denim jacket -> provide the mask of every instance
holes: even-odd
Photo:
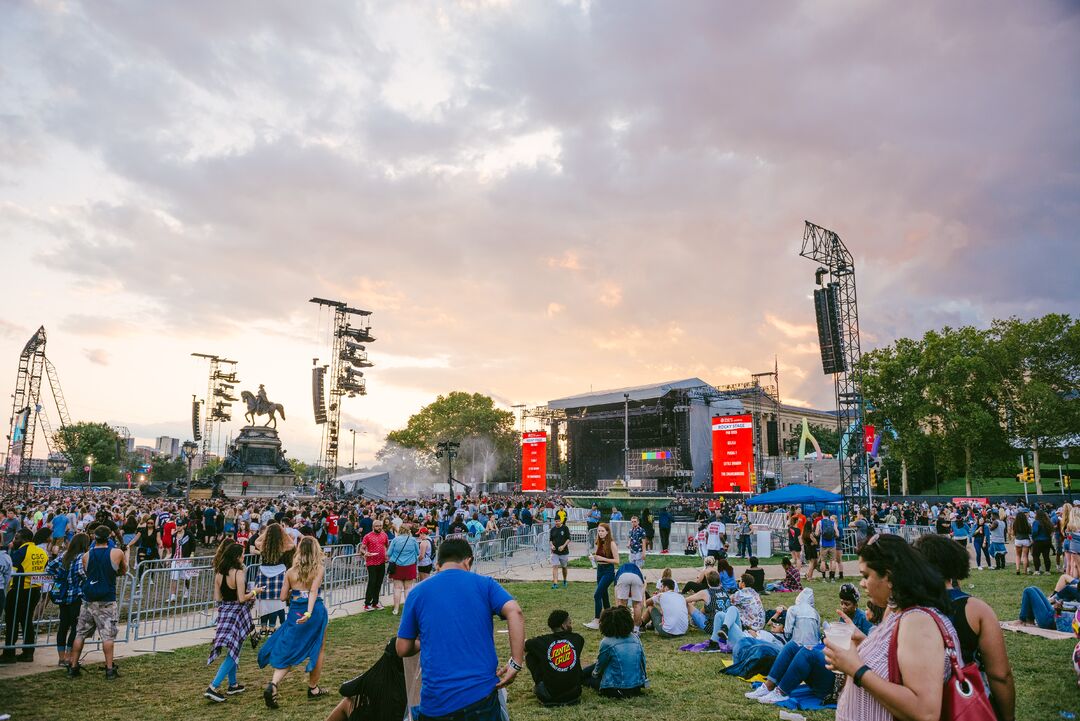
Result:
[[[623,638],[604,637],[600,643],[597,662],[593,670],[593,676],[601,678],[600,688],[618,688],[625,689],[645,686],[647,683],[645,657],[643,646],[636,636],[631,635]]]

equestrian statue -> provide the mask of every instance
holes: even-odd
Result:
[[[255,424],[256,416],[268,415],[269,419],[263,426],[276,428],[276,414],[280,415],[282,419],[286,419],[283,406],[279,403],[273,403],[268,400],[264,386],[260,384],[257,396],[246,390],[241,393],[241,397],[248,407],[244,417],[251,426]]]

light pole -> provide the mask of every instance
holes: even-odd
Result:
[[[192,441],[185,441],[182,446],[182,453],[187,463],[187,483],[185,496],[186,500],[190,501],[190,493],[192,485],[192,470],[193,460],[198,447],[196,443]]]
[[[86,460],[87,482],[87,488],[89,489],[91,485],[92,473],[92,467],[94,459],[92,455],[88,455]]]
[[[517,443],[518,449],[513,463],[513,467],[516,477],[511,479],[511,489],[514,484],[519,484],[523,483],[523,472],[518,467],[524,462],[522,457],[523,453],[522,445],[523,439],[524,415],[525,404],[517,404],[510,407],[518,413],[520,420]]]
[[[453,499],[453,489],[452,485],[455,480],[453,476],[452,467],[453,461],[458,453],[459,443],[452,441],[442,441],[437,444],[436,457],[440,459],[445,456],[448,461],[448,500]]]
[[[629,393],[624,393],[624,478],[625,485],[629,488],[629,453],[628,430],[628,415]]]

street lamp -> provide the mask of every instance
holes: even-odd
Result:
[[[85,469],[87,473],[87,488],[89,489],[91,485],[92,473],[92,467],[94,459],[92,455],[88,455],[86,459],[86,465]]]
[[[190,494],[192,483],[192,468],[194,456],[199,447],[194,441],[185,441],[182,446],[182,454],[187,463],[187,481],[185,497],[189,502]]]
[[[452,466],[454,458],[457,456],[460,443],[453,441],[442,441],[437,443],[436,458],[440,459],[445,456],[448,461],[448,500],[453,499],[453,490],[452,485],[455,480],[453,476]]]
[[[350,470],[355,473],[355,460],[356,438],[357,433],[364,434],[368,431],[358,431],[354,429],[350,428],[349,430],[352,435],[352,457],[351,459]]]

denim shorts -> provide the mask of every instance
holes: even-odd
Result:
[[[497,691],[494,691],[486,697],[470,705],[446,715],[440,716],[430,716],[423,713],[418,714],[417,721],[502,721],[501,707]]]

